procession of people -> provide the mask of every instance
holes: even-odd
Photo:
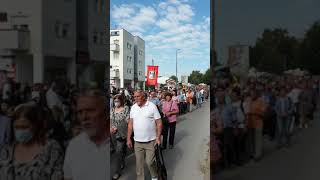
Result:
[[[221,78],[214,88],[214,95],[212,96],[215,102],[211,110],[211,177],[222,170],[235,166],[241,166],[251,160],[258,162],[264,157],[264,149],[265,137],[272,141],[277,149],[286,148],[290,148],[292,144],[293,138],[297,131],[307,129],[311,126],[318,103],[320,91],[319,77],[308,75],[303,76],[285,75],[265,77],[249,77],[246,83],[242,86],[229,76],[225,78]]]
[[[162,149],[160,150],[169,150],[174,148],[175,144],[175,133],[179,116],[193,111],[201,106],[208,98],[208,90],[200,86],[194,86],[196,87],[187,89],[179,88],[179,91],[174,90],[162,89],[146,91],[141,90],[121,89],[113,88],[112,92],[113,96],[110,100],[110,105],[111,109],[110,115],[111,125],[110,129],[111,135],[111,143],[112,155],[115,160],[111,163],[116,165],[116,170],[111,179],[119,179],[126,164],[126,157],[130,149],[134,149],[134,152],[136,160],[136,171],[137,179],[141,180],[145,179],[144,164],[147,164],[149,170],[153,180],[157,180],[159,175],[155,161],[155,153],[156,145]]]

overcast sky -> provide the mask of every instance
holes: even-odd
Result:
[[[265,28],[272,28],[279,27],[288,29],[291,35],[293,35],[299,38],[303,36],[306,29],[317,20],[320,20],[320,0],[216,0],[216,48],[218,55],[218,61],[225,61],[227,58],[227,46],[240,42],[238,43],[253,45],[258,36],[259,38]]]

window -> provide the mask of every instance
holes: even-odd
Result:
[[[7,22],[8,20],[8,18],[7,13],[1,12],[0,15],[0,22]]]
[[[120,35],[119,31],[112,31],[110,35],[113,36],[119,36]]]
[[[128,62],[132,62],[132,57],[131,56],[127,56],[127,60]]]
[[[132,46],[130,43],[127,43],[127,48],[131,50]]]
[[[98,40],[98,34],[99,33],[95,32],[93,34],[93,42],[96,44]]]
[[[62,31],[62,36],[63,38],[67,38],[69,35],[69,29],[70,25],[68,24],[63,24]]]
[[[139,65],[143,64],[142,63],[142,61],[139,61]]]
[[[20,28],[24,30],[28,30],[29,28],[29,26],[25,24],[21,25],[20,24]]]
[[[61,36],[61,23],[58,21],[56,21],[55,26],[55,31],[56,37],[60,38]]]
[[[141,71],[139,71],[139,77],[141,75]]]
[[[143,51],[139,50],[139,55],[143,55]]]

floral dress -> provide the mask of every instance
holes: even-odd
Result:
[[[3,180],[61,180],[63,177],[63,169],[64,153],[62,147],[55,141],[51,140],[47,142],[47,143],[42,151],[37,155],[36,155],[32,161],[24,163],[18,163],[14,161],[14,153],[15,145],[7,145],[3,146],[0,150],[0,179]]]

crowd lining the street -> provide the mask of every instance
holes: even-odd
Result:
[[[25,84],[24,87],[8,78],[2,86],[0,117],[0,180],[20,179],[27,180],[68,180],[75,179],[80,180],[89,179],[96,180],[109,178],[110,171],[107,165],[110,161],[110,157],[106,156],[110,150],[109,130],[110,120],[106,115],[106,100],[105,93],[93,82],[85,88],[81,89],[73,85],[62,79],[58,79],[50,84],[44,84],[38,83],[31,86]],[[88,166],[96,167],[94,171],[89,167]]]
[[[285,75],[281,76],[276,76],[269,78],[249,78],[246,84],[242,86],[233,83],[231,78],[225,78],[220,80],[214,89],[214,101],[211,112],[211,172],[212,176],[223,169],[227,169],[233,166],[241,166],[251,160],[260,161],[264,155],[264,137],[268,137],[269,141],[274,141],[278,149],[286,147],[290,148],[292,144],[292,138],[295,132],[300,129],[306,129],[310,127],[310,123],[314,118],[313,116],[317,106],[320,90],[319,78],[311,76],[296,76]]]

